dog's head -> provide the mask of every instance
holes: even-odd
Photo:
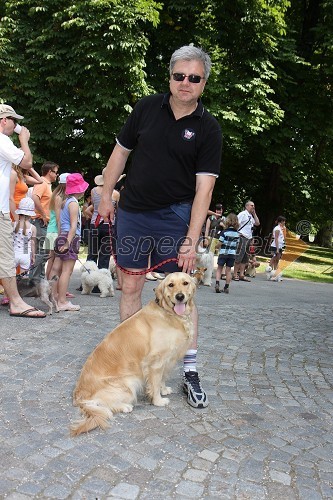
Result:
[[[86,272],[94,271],[98,270],[98,268],[97,264],[93,261],[87,261],[81,266],[80,271],[81,273]]]
[[[162,307],[168,311],[173,312],[178,315],[188,315],[191,313],[193,306],[193,299],[196,288],[193,278],[187,274],[182,272],[174,272],[176,273],[169,274],[158,286],[155,290],[156,298],[156,302]]]
[[[268,264],[265,270],[266,273],[271,273],[272,271],[272,267],[269,265]]]

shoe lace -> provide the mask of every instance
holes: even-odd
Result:
[[[186,378],[189,382],[196,393],[201,393],[202,391],[202,390],[198,374],[197,372],[186,372],[185,375]]]

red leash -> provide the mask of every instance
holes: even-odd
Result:
[[[130,271],[125,268],[124,268],[117,263],[116,255],[115,255],[112,242],[112,225],[110,219],[108,217],[109,233],[111,249],[111,253],[114,259],[116,266],[124,273],[130,275],[143,275],[148,274],[148,273],[153,271],[170,262],[178,262],[178,258],[175,257],[166,259],[159,263],[159,264],[152,266],[146,270],[140,271],[134,272],[136,271]],[[95,223],[95,227],[98,227],[101,217],[98,213]]]

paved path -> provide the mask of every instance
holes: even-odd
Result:
[[[68,425],[79,413],[71,404],[71,395],[80,370],[88,355],[109,330],[117,325],[119,291],[114,298],[101,299],[97,296],[78,296],[76,302],[82,305],[80,313],[61,313],[43,320],[10,318],[3,307],[0,311],[1,361],[0,454],[0,497],[18,500],[35,498],[76,499],[234,499],[301,499],[312,500],[333,498],[333,389],[333,364],[332,285],[286,280],[281,283],[266,282],[263,273],[250,283],[232,283],[230,295],[215,294],[213,288],[201,287],[197,294],[201,325],[199,371],[210,400],[210,406],[203,410],[196,410],[187,405],[181,386],[181,363],[172,372],[171,383],[175,390],[168,408],[156,408],[142,399],[131,414],[117,414],[107,431],[97,430],[73,439],[69,437]],[[145,303],[153,296],[154,283],[146,283],[144,293]],[[73,293],[78,285],[79,276],[76,271],[70,288]]]

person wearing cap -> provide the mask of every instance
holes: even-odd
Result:
[[[145,281],[143,272],[147,269],[149,254],[152,265],[164,263],[160,270],[164,272],[182,271],[189,274],[196,266],[196,253],[202,229],[210,203],[215,182],[220,172],[222,143],[221,129],[217,121],[204,107],[200,98],[212,67],[210,57],[202,49],[192,46],[183,46],[172,54],[169,67],[169,92],[145,97],[137,103],[116,139],[117,143],[109,159],[104,177],[105,182],[99,212],[104,218],[113,216],[113,208],[110,202],[110,195],[119,176],[124,170],[129,154],[133,151],[132,161],[127,173],[125,188],[121,194],[117,216],[117,250],[118,264],[130,271],[129,275],[124,273],[120,305],[120,317],[122,321],[131,316],[142,307],[142,292]],[[187,402],[196,409],[208,406],[208,398],[202,387],[196,368],[198,311],[194,309],[192,318],[195,332],[193,342],[184,359],[183,389],[187,396]]]
[[[58,307],[60,311],[79,311],[81,306],[73,304],[68,300],[66,295],[69,283],[79,251],[81,235],[81,214],[78,200],[83,197],[84,193],[89,185],[78,172],[67,175],[65,192],[66,198],[60,212],[60,233],[55,242],[54,250],[56,255],[51,273],[59,276],[59,280],[53,284],[53,291],[57,299]]]
[[[47,227],[46,237],[44,243],[44,248],[48,253],[49,257],[48,258],[46,269],[46,278],[49,279],[52,277],[51,272],[55,257],[54,246],[55,241],[58,236],[60,232],[60,216],[61,208],[62,204],[66,198],[65,190],[66,188],[66,180],[69,174],[70,173],[62,173],[59,177],[59,183],[52,193],[51,199],[49,204],[50,218]]]
[[[13,236],[13,229],[10,214],[10,177],[12,168],[12,164],[18,165],[23,169],[29,171],[32,167],[32,155],[29,146],[30,132],[26,127],[22,126],[18,137],[20,144],[20,148],[16,147],[13,143],[10,138],[13,134],[17,124],[17,121],[23,119],[23,116],[17,114],[13,108],[6,104],[0,104],[0,277],[7,296],[10,301],[10,315],[34,318],[47,317],[44,312],[32,307],[23,300],[18,293],[16,281],[16,269],[14,257]]]

